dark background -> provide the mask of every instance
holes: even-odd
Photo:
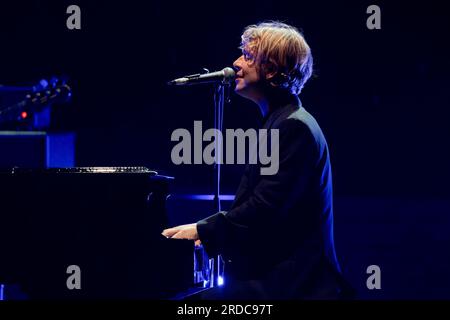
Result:
[[[0,5],[0,85],[30,85],[45,77],[67,75],[74,92],[70,104],[54,107],[51,131],[74,131],[77,135],[76,162],[77,166],[109,166],[142,165],[176,177],[173,187],[174,193],[212,194],[213,168],[204,165],[174,166],[170,158],[172,131],[177,128],[193,129],[193,120],[202,120],[204,129],[211,127],[213,118],[212,88],[207,86],[184,88],[166,87],[166,80],[198,72],[204,67],[214,71],[230,65],[239,55],[240,35],[245,26],[265,20],[280,20],[296,26],[303,31],[314,55],[315,73],[300,96],[306,109],[316,117],[328,140],[332,159],[335,193],[336,245],[345,273],[363,298],[450,298],[450,216],[450,163],[448,118],[450,114],[449,45],[450,16],[443,2],[429,1],[414,4],[406,1],[281,1],[267,0],[198,2],[192,1],[57,1],[2,1]],[[256,126],[260,118],[255,105],[233,94],[231,104],[226,105],[224,127],[229,128],[246,128]],[[227,165],[223,167],[222,194],[234,194],[243,166]],[[382,290],[370,291],[365,287],[366,267],[372,264],[380,265],[382,272]],[[81,30],[68,30],[66,9],[71,3],[81,6]],[[381,9],[381,30],[367,30],[367,6],[377,4]]]

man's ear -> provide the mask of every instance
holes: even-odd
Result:
[[[265,80],[271,83],[272,83],[275,78],[276,78],[278,71],[278,69],[276,65],[271,62],[269,62],[264,66],[264,70]]]
[[[272,87],[285,88],[288,86],[289,82],[289,77],[285,74],[281,72],[275,64],[269,62],[265,67],[265,78],[266,80]]]

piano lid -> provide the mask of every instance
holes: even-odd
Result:
[[[42,174],[146,174],[152,176],[158,175],[158,173],[145,167],[84,167],[62,168],[51,168],[41,169],[21,168],[16,167],[6,170],[2,170],[2,173],[17,174],[26,174],[30,173],[37,174],[35,173]]]

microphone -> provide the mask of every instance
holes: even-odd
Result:
[[[186,85],[202,84],[211,83],[215,83],[220,82],[227,85],[233,81],[235,77],[235,72],[231,67],[227,67],[219,71],[206,73],[202,74],[198,74],[190,75],[170,81],[166,84],[171,85],[175,85],[179,86]]]

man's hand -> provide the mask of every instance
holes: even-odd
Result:
[[[190,224],[182,225],[164,230],[162,233],[165,237],[175,239],[183,239],[192,240],[196,241],[199,240],[196,223],[192,223],[194,224]]]

